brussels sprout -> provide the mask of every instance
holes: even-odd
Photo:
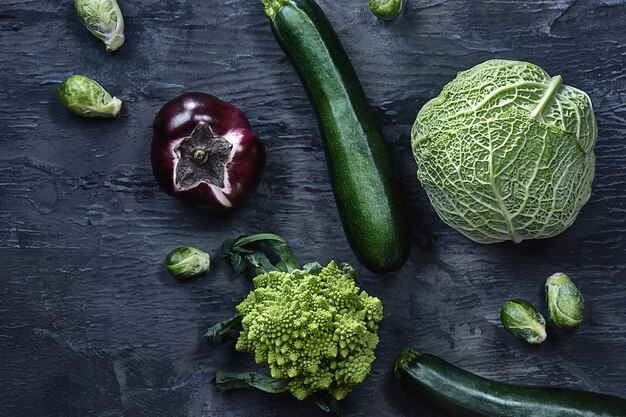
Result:
[[[210,256],[206,253],[198,249],[191,247],[183,247],[172,250],[167,256],[165,262],[168,272],[174,277],[183,279],[195,277],[203,274],[209,271],[210,267]]]
[[[101,117],[114,117],[119,113],[122,103],[118,98],[112,96],[101,86],[95,81],[87,77],[80,75],[72,75],[63,81],[57,91],[57,95],[62,104],[70,111],[80,116],[88,118]]]
[[[532,344],[538,344],[544,341],[547,337],[545,328],[546,324],[544,317],[528,302],[522,299],[516,299],[506,302],[503,306],[501,312],[501,321],[506,330],[515,336],[523,339]]]
[[[584,313],[584,298],[568,276],[562,273],[556,273],[548,278],[545,285],[549,313],[552,321],[556,326],[562,329],[569,330],[574,329],[582,322]]]
[[[125,39],[124,32],[124,22],[122,14],[116,0],[75,0],[74,5],[81,22],[92,34],[105,43],[107,52],[112,52],[120,48],[123,44]]]
[[[368,4],[372,12],[379,18],[385,20],[391,20],[398,16],[402,10],[403,4],[403,0],[368,0]]]

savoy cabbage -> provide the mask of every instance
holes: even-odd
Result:
[[[442,220],[473,240],[482,243],[492,243],[510,240],[517,242],[527,239],[552,237],[562,232],[573,223],[579,211],[590,197],[595,165],[594,146],[598,134],[591,102],[586,93],[562,83],[561,76],[551,77],[540,67],[526,62],[498,60],[490,60],[461,73],[444,88],[440,95],[427,103],[420,111],[412,130],[412,150],[418,165],[418,177]]]

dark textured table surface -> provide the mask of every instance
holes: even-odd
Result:
[[[216,258],[219,243],[237,232],[273,231],[287,239],[302,262],[338,260],[357,263],[345,239],[334,204],[314,114],[300,82],[272,35],[259,0],[141,0],[120,2],[126,18],[126,44],[113,56],[78,23],[71,1],[3,0],[0,6],[0,277],[0,416],[323,416],[310,403],[254,392],[217,393],[210,381],[217,368],[239,370],[251,365],[249,357],[233,352],[232,346],[208,347],[200,339],[208,326],[233,314],[233,306],[251,285]],[[381,326],[375,369],[388,371],[403,345],[411,344],[485,376],[515,382],[575,387],[626,396],[626,0],[408,0],[402,16],[387,24],[371,15],[365,0],[320,1],[353,62],[393,152],[411,208],[415,242],[408,264],[394,276],[382,278],[360,268],[362,287],[384,300],[386,317]],[[572,228],[556,238],[519,244],[478,245],[440,222],[416,179],[409,132],[418,109],[461,70],[494,57],[532,61],[591,95],[598,120],[597,170],[593,194]],[[241,207],[225,214],[207,214],[183,205],[161,192],[154,182],[149,161],[152,119],[164,101],[186,91],[207,91],[243,108],[268,150],[268,167],[257,193]],[[510,297],[524,297],[544,309],[542,284],[553,271],[569,272],[587,297],[587,321],[570,336],[550,328],[547,342],[533,348],[507,334],[499,324],[499,307]],[[73,72],[92,76],[125,102],[116,120],[82,120],[68,113],[54,98],[57,85]],[[346,416],[440,416],[409,399],[392,377],[386,375],[360,384],[343,404]],[[168,276],[162,264],[166,252],[181,244],[203,248],[216,257],[211,274],[183,284]]]

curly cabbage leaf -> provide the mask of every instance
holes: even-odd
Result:
[[[597,128],[590,98],[582,91],[563,84],[561,76],[551,77],[539,66],[525,62],[498,60],[490,60],[461,73],[444,88],[440,95],[427,103],[420,111],[412,130],[412,150],[418,165],[418,177],[436,211],[443,221],[474,241],[488,243],[552,237],[569,228],[590,196],[595,167],[594,147],[597,137]]]

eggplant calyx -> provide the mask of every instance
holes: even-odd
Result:
[[[208,124],[200,122],[189,136],[185,138],[174,148],[177,158],[175,173],[175,187],[179,190],[187,190],[195,187],[203,182],[216,186],[221,189],[225,187],[226,166],[229,161],[233,145],[222,137],[215,135]]]

